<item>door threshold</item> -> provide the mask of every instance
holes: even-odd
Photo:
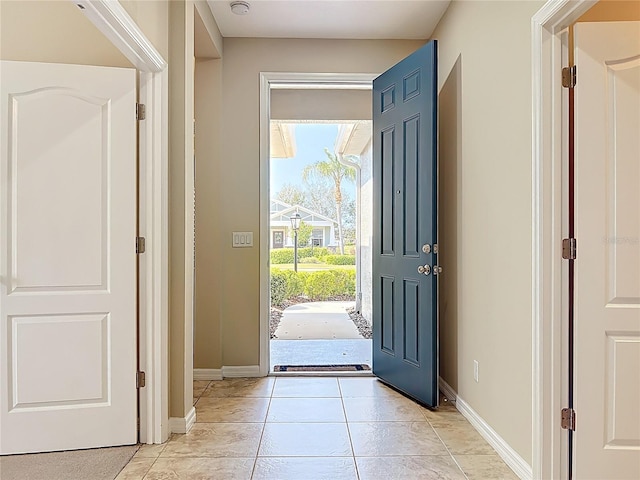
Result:
[[[269,372],[268,376],[275,377],[374,377],[373,373],[370,371],[325,371],[303,372],[275,372],[273,371]]]

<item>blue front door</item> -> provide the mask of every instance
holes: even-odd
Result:
[[[373,271],[373,372],[382,380],[427,406],[436,407],[438,403],[438,373],[437,276],[433,274],[438,260],[433,248],[437,241],[437,41],[432,41],[375,79],[373,83],[373,162],[374,196]]]

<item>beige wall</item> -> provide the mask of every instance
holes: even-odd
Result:
[[[194,141],[193,127],[194,113],[194,7],[192,2],[172,1],[169,5],[169,205],[169,303],[170,417],[184,418],[192,407],[193,348],[194,214]]]
[[[440,277],[439,328],[440,349],[439,353],[440,375],[455,391],[459,391],[458,376],[458,361],[459,351],[458,344],[460,323],[459,308],[460,299],[459,295],[460,283],[462,279],[459,259],[461,254],[461,220],[462,216],[461,201],[463,194],[461,186],[462,163],[460,141],[462,132],[461,117],[461,57],[459,57],[444,81],[439,93],[439,220],[438,238],[439,246],[438,262],[443,266],[445,275]]]
[[[275,89],[271,93],[271,119],[276,120],[332,120],[336,121],[347,120],[370,120],[372,116],[372,90],[347,90]]]
[[[125,67],[132,67],[131,63],[119,51],[82,13],[80,9],[70,1],[11,1],[1,0],[0,5],[0,59],[5,60]]]
[[[259,199],[259,75],[260,71],[374,73],[383,71],[423,44],[419,41],[346,41],[324,40],[240,39],[231,38],[224,41],[222,107],[221,114],[222,122],[218,169],[198,170],[198,205],[201,201],[202,188],[217,188],[217,198],[225,200],[214,204],[212,198],[207,202],[208,212],[197,219],[198,239],[198,252],[202,251],[201,245],[215,245],[219,239],[219,248],[215,255],[198,255],[197,270],[219,278],[219,298],[205,299],[207,285],[202,285],[198,274],[198,293],[196,303],[196,356],[198,368],[259,365],[259,273],[261,260],[259,256],[259,228],[260,222]],[[255,248],[231,249],[231,231],[254,231]],[[216,317],[220,319],[220,344],[217,339]],[[201,338],[201,334],[211,337]]]
[[[196,60],[195,69],[195,107],[196,129],[195,147],[196,163],[196,292],[194,341],[195,349],[194,368],[220,368],[222,364],[220,313],[222,279],[218,271],[214,266],[218,263],[223,239],[219,226],[220,206],[223,200],[219,193],[221,181],[220,170],[222,162],[220,155],[221,106],[222,88],[222,60]]]
[[[457,130],[442,132],[441,171],[452,178],[442,178],[443,185],[456,185],[457,197],[445,193],[443,212],[457,218],[444,221],[444,233],[453,245],[442,244],[441,249],[455,248],[455,257],[443,253],[443,308],[442,369],[445,379],[456,386],[458,394],[527,462],[531,463],[531,411],[532,407],[531,338],[531,38],[530,19],[543,5],[542,1],[483,2],[454,1],[432,35],[439,40],[439,78],[441,93],[450,109],[459,104],[460,112],[440,117],[444,125]],[[479,361],[479,383],[473,380],[473,360]],[[445,273],[452,270],[456,273],[450,279]],[[455,324],[444,326],[449,319]]]
[[[146,36],[153,44],[166,61],[169,57],[169,36],[168,38],[169,15],[168,2],[165,0],[119,0],[121,5],[139,26]]]

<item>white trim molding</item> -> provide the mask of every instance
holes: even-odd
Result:
[[[138,70],[149,72],[161,72],[167,67],[167,63],[118,1],[108,0],[71,0],[75,5],[82,10],[84,14],[123,54]]]
[[[269,332],[270,300],[269,277],[270,273],[269,256],[269,245],[270,193],[269,189],[270,171],[270,149],[269,145],[270,125],[270,92],[271,88],[300,89],[310,88],[319,89],[358,89],[371,88],[371,83],[378,74],[364,73],[307,73],[285,72],[260,72],[260,171],[260,234],[261,242],[259,246],[260,264],[259,276],[260,280],[260,333],[259,376],[268,376],[270,367],[269,356],[270,336]],[[224,369],[233,367],[223,367],[223,374],[226,378]]]
[[[218,381],[223,379],[222,369],[199,369],[194,369],[193,378],[194,380],[205,381]]]
[[[532,48],[532,293],[531,299],[532,305],[532,472],[533,478],[565,478],[566,473],[562,471],[562,443],[567,440],[559,426],[560,410],[562,406],[562,324],[567,320],[563,318],[563,284],[561,254],[563,222],[562,144],[562,130],[563,114],[561,78],[562,58],[562,35],[564,30],[595,4],[598,0],[549,0],[531,19]]]
[[[108,0],[72,0],[75,5],[80,8],[90,22],[108,38],[138,70],[140,83],[139,102],[146,105],[147,118],[140,126],[139,151],[140,168],[139,177],[140,198],[139,211],[139,231],[146,239],[146,253],[140,257],[139,283],[140,315],[139,345],[140,351],[140,367],[146,374],[146,386],[139,391],[140,409],[140,443],[162,443],[168,439],[170,426],[168,410],[168,277],[168,110],[167,63],[118,1]]]
[[[533,477],[531,466],[476,412],[460,397],[456,395],[456,408],[472,425],[489,444],[495,449],[498,454],[513,471],[523,480],[531,480]]]
[[[185,434],[189,432],[193,426],[196,421],[196,408],[192,407],[188,413],[186,417],[171,417],[169,420],[169,425],[171,433]]]
[[[448,400],[454,404],[457,400],[457,394],[455,390],[441,377],[439,377],[439,383],[438,381],[439,389],[443,394],[446,398]]]

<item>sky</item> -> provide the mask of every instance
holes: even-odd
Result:
[[[333,153],[338,128],[338,124],[296,124],[294,129],[296,145],[296,156],[288,159],[274,158],[270,160],[270,193],[274,197],[284,184],[290,183],[295,185],[302,184],[302,172],[305,166],[327,158],[324,152],[325,146]],[[355,192],[355,186],[348,182],[342,185],[343,191],[351,193]]]

